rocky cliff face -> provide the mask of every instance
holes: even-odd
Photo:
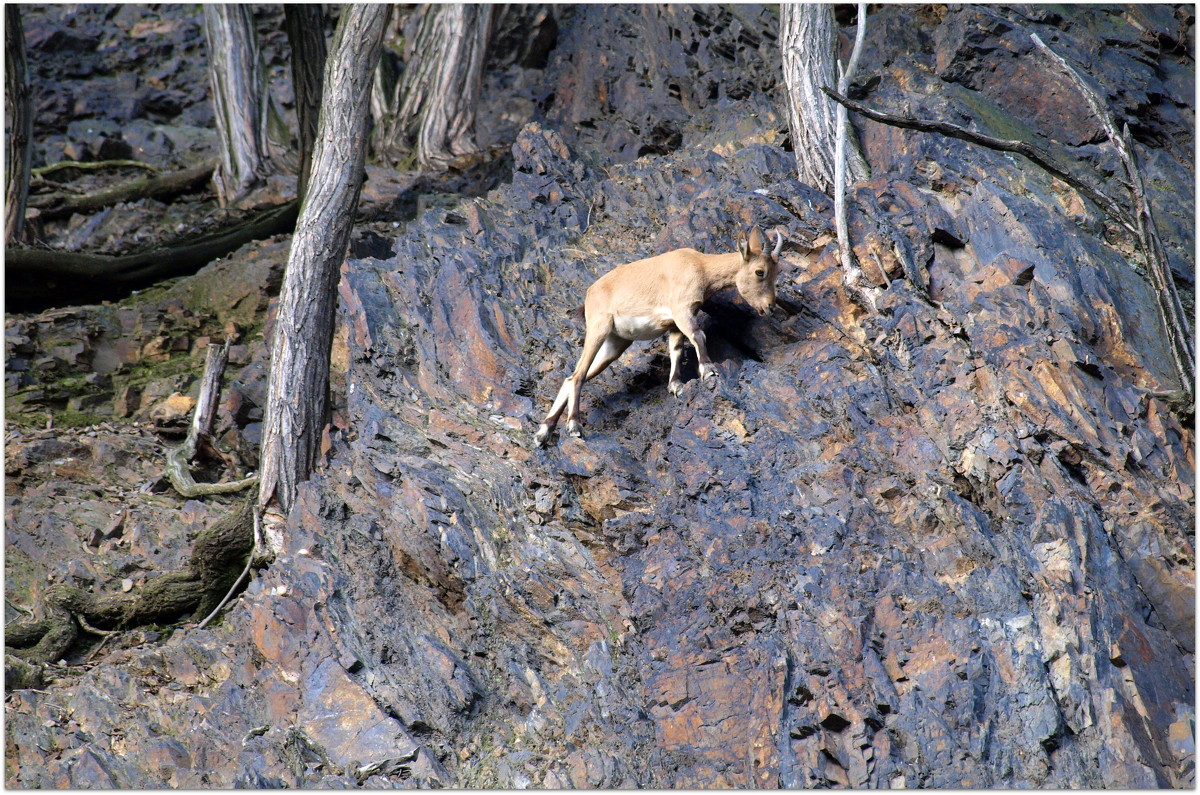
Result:
[[[18,786],[802,787],[1182,787],[1194,785],[1194,430],[1157,395],[1175,388],[1148,286],[1132,267],[1128,243],[1087,203],[1024,160],[933,136],[856,123],[874,178],[854,190],[856,248],[880,281],[892,274],[878,316],[857,309],[842,290],[829,199],[793,179],[772,9],[557,7],[558,44],[524,97],[543,111],[515,137],[511,181],[483,196],[424,212],[387,243],[391,257],[349,260],[344,268],[336,425],[323,470],[304,487],[284,556],[254,582],[218,626],[119,642],[63,676],[52,692],[17,691],[7,703],[8,784]],[[1084,99],[1030,50],[1030,31],[1080,66],[1134,131],[1178,284],[1194,297],[1194,23],[1191,8],[883,7],[871,15],[861,75],[881,77],[868,102],[1062,146],[1087,170],[1114,168]],[[531,432],[576,357],[582,332],[569,315],[592,279],[613,265],[680,246],[726,251],[746,223],[786,231],[779,308],[760,319],[734,296],[719,296],[705,310],[718,379],[668,395],[665,342],[637,346],[584,390],[585,437],[533,448]],[[45,524],[72,538],[44,512],[65,492],[40,486],[9,497],[6,545],[34,561]],[[184,556],[183,526],[162,495],[158,546],[137,537],[147,566]],[[95,457],[101,442],[85,435],[77,450],[35,448],[24,467]],[[928,277],[929,301],[901,274],[893,249],[903,246]],[[216,509],[193,505],[183,521],[210,522]]]

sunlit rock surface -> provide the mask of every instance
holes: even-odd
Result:
[[[429,209],[387,240],[388,258],[350,258],[341,278],[335,425],[322,471],[303,488],[285,551],[217,625],[124,647],[67,676],[49,695],[20,690],[7,705],[10,786],[45,786],[865,787],[1189,787],[1194,785],[1194,433],[1158,395],[1176,388],[1150,290],[1130,266],[1128,241],[1092,206],[1021,158],[930,135],[855,122],[874,177],[854,189],[856,247],[884,291],[878,316],[865,315],[843,291],[829,199],[794,179],[771,9],[558,7],[558,44],[530,97],[545,107],[515,138],[511,181],[483,196]],[[1115,168],[1085,102],[1029,45],[1030,31],[1078,65],[1132,129],[1178,283],[1192,307],[1194,291],[1194,26],[1191,8],[890,7],[873,12],[859,79],[880,75],[868,103],[1062,147],[1084,169]],[[666,340],[637,345],[583,391],[584,438],[555,437],[540,451],[531,435],[577,355],[583,331],[570,316],[592,279],[614,265],[684,245],[722,252],[747,223],[785,232],[779,307],[764,319],[727,294],[705,308],[717,380],[699,383],[690,353],[681,398],[668,394]],[[42,513],[53,498],[30,489],[8,499],[6,545],[37,562]],[[183,521],[162,507],[160,533],[217,518],[199,504]],[[261,390],[261,349],[246,359],[244,399]],[[894,245],[905,246],[928,284],[905,280]],[[65,455],[28,444],[28,468]],[[164,559],[186,556],[186,540],[172,535]],[[70,456],[104,456],[96,439]],[[121,587],[94,570],[96,588]],[[81,540],[94,525],[75,513]]]

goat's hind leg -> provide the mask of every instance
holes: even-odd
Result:
[[[613,324],[612,317],[608,316],[603,320],[588,326],[582,353],[575,370],[567,382],[571,384],[571,393],[567,403],[567,431],[570,436],[582,437],[582,429],[578,419],[582,387],[585,382],[604,368],[622,352],[628,343],[612,334]]]
[[[583,434],[577,418],[580,391],[583,383],[617,357],[629,343],[622,340],[625,344],[607,362],[604,358],[596,359],[602,350],[607,352],[609,336],[607,328],[602,331],[589,326],[585,339],[582,354],[573,372],[563,383],[547,415],[535,435],[535,443],[539,446],[543,446],[553,431],[564,409],[568,409],[568,434],[578,437]],[[607,325],[611,329],[611,319]]]
[[[537,446],[544,446],[557,424],[558,420],[566,406],[570,393],[570,378],[563,381],[563,383],[547,415],[536,432],[534,439]]]

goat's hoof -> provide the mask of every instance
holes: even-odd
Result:
[[[668,385],[668,391],[676,397],[679,397],[683,390],[684,384],[680,381],[671,381]]]
[[[573,421],[568,424],[567,432],[569,436],[577,438],[582,437],[582,429],[579,423]]]
[[[547,425],[543,423],[539,427],[534,436],[534,440],[537,447],[544,447],[551,433],[551,429]]]
[[[699,369],[699,375],[702,380],[706,380],[716,378],[718,374],[715,368],[711,365],[701,365]]]

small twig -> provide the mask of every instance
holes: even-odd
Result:
[[[39,188],[45,187],[65,193],[77,195],[83,195],[87,192],[84,189],[68,184],[50,180],[40,177],[35,177],[31,179],[31,189],[35,186]],[[32,195],[42,195],[42,190],[38,193]]]
[[[100,643],[95,646],[88,654],[84,661],[85,662],[91,662],[107,643],[111,635],[107,635],[101,639]]]

